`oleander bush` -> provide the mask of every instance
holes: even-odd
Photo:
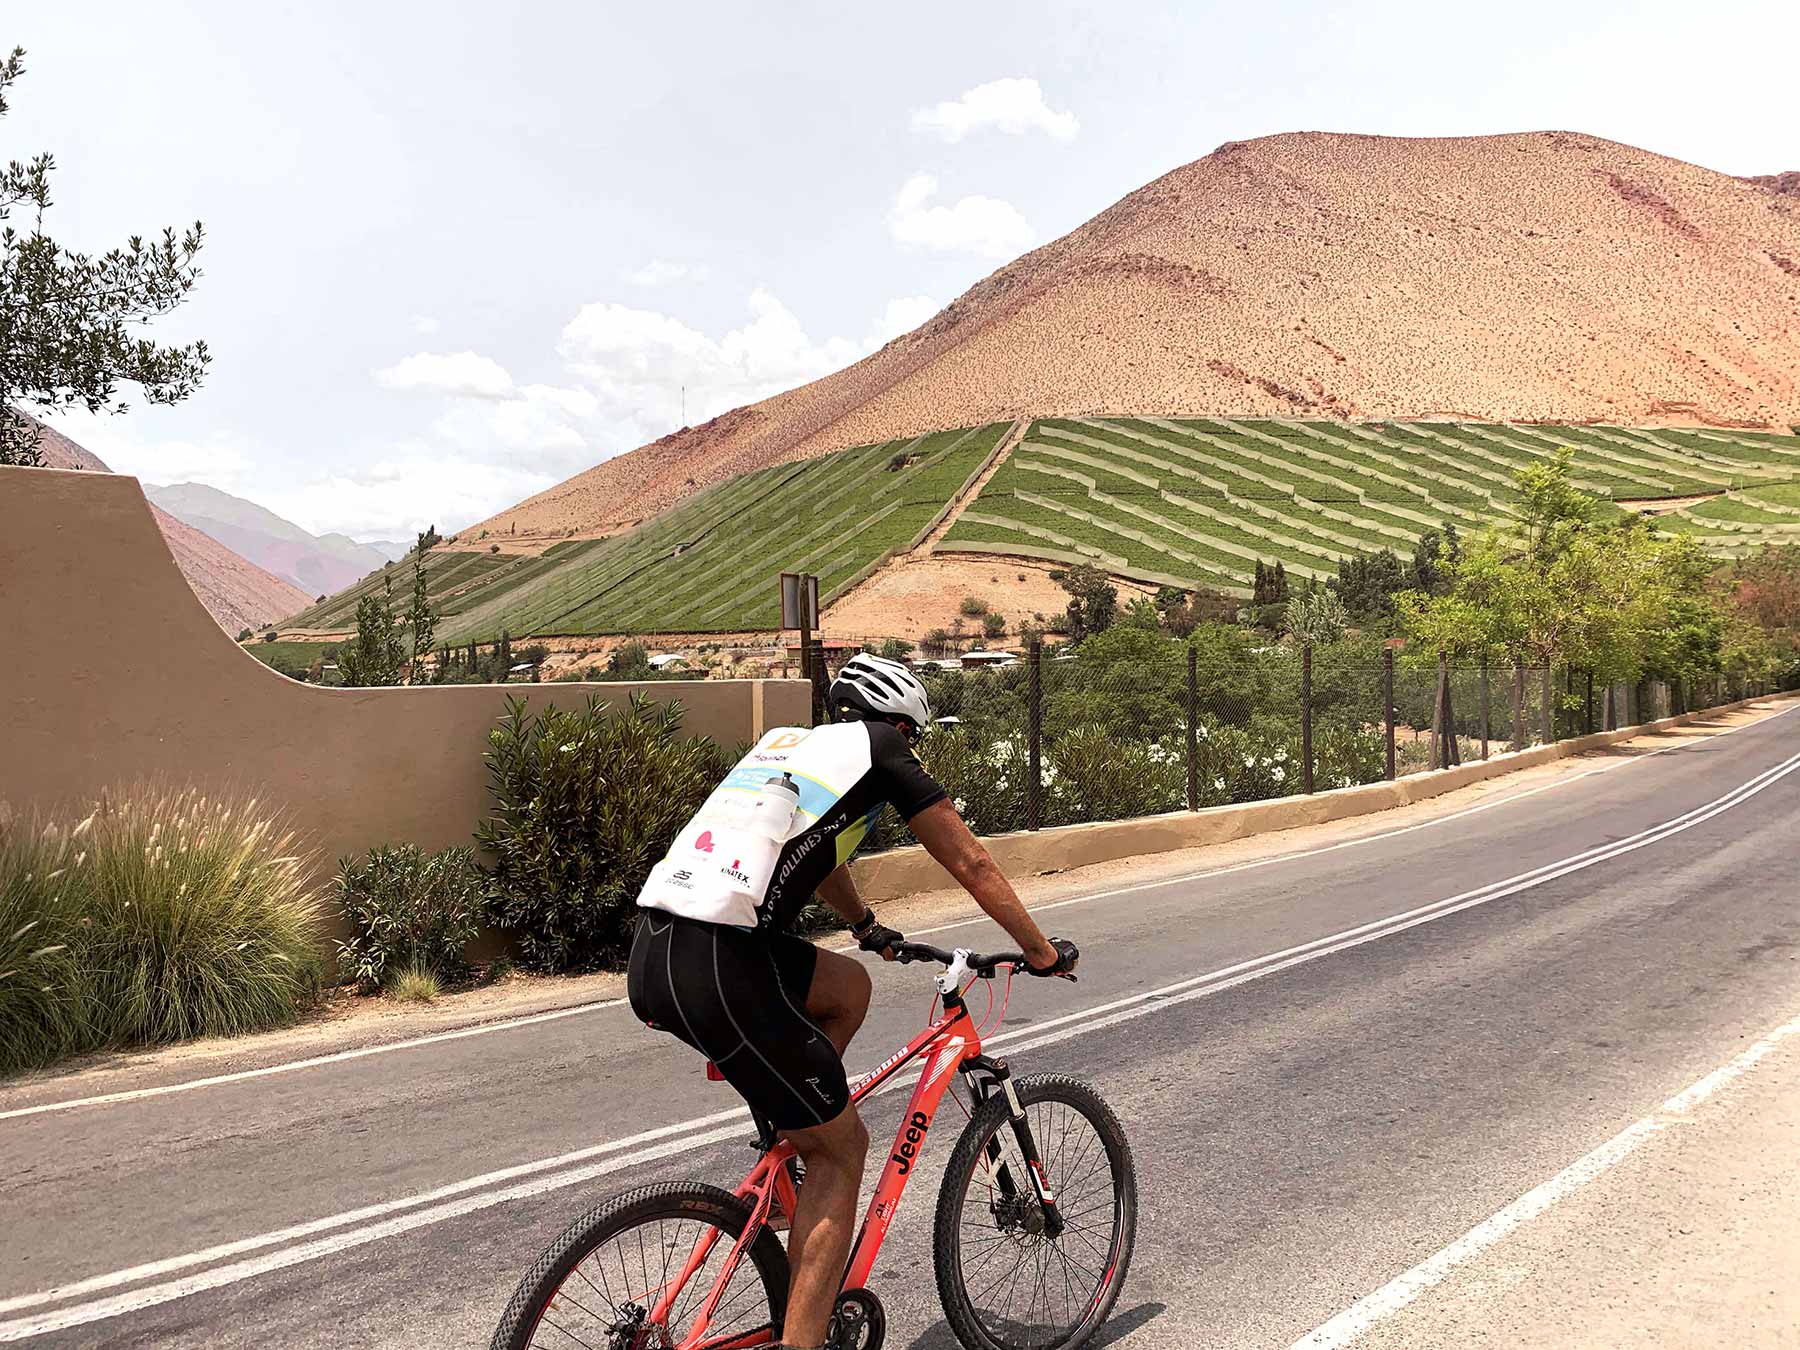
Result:
[[[709,739],[682,737],[682,708],[636,697],[617,709],[591,696],[583,708],[530,710],[523,699],[510,700],[485,753],[494,814],[478,827],[477,838],[492,860],[488,910],[494,921],[515,933],[523,966],[542,971],[581,971],[620,960],[629,946],[637,896],[651,869],[734,762]]]
[[[210,795],[196,790],[145,786],[108,798],[78,819],[0,822],[0,1072],[43,1064],[67,1054],[107,1047],[171,1042],[204,1035],[239,1034],[288,1022],[316,996],[320,983],[320,906],[307,881],[313,862],[277,816],[250,798]]]
[[[352,929],[350,937],[337,943],[341,973],[367,994],[388,986],[402,976],[422,972],[442,983],[456,983],[468,976],[467,946],[478,934],[486,901],[487,879],[471,848],[455,848],[429,854],[410,844],[371,849],[365,857],[342,859],[335,885],[341,912]]]

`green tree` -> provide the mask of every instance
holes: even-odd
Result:
[[[417,555],[421,555],[431,549],[441,540],[434,524],[417,535],[413,552]]]
[[[623,681],[647,680],[655,677],[649,662],[649,651],[643,642],[629,641],[614,649],[608,659],[607,669],[610,678]]]
[[[1339,560],[1338,576],[1327,582],[1340,597],[1350,618],[1357,623],[1377,622],[1391,617],[1395,611],[1394,596],[1411,584],[1405,567],[1391,549],[1384,549],[1373,553],[1349,555]]]
[[[1348,616],[1344,605],[1335,590],[1323,585],[1308,585],[1288,601],[1285,618],[1287,632],[1297,644],[1319,646],[1335,642],[1342,638],[1348,625]]]
[[[356,636],[340,649],[338,655],[339,674],[344,685],[351,687],[393,686],[401,683],[407,654],[391,608],[391,581],[384,581],[384,588],[379,596],[371,592],[359,600],[356,619]]]
[[[14,407],[26,403],[45,410],[81,406],[91,412],[127,410],[117,386],[134,382],[150,404],[173,404],[196,390],[210,358],[204,342],[163,346],[137,333],[143,324],[174,311],[201,276],[195,261],[204,235],[198,221],[178,238],[172,227],[148,242],[138,235],[100,256],[66,249],[44,232],[44,214],[52,204],[50,181],[56,163],[44,152],[24,163],[15,159],[0,169],[0,464],[39,465],[40,427]],[[7,92],[25,71],[23,48],[16,48],[0,67],[0,117],[8,110]],[[14,211],[20,208],[31,220],[24,235],[9,224]]]
[[[877,654],[889,660],[904,661],[908,659],[914,650],[913,644],[897,638],[890,638],[883,641],[877,650]]]
[[[408,663],[407,683],[417,683],[422,675],[424,657],[430,652],[435,634],[435,615],[430,605],[424,568],[417,553],[414,559],[414,579],[411,600],[404,623],[410,637],[410,659]]]
[[[1053,570],[1048,574],[1070,597],[1064,622],[1071,642],[1079,642],[1092,635],[1105,632],[1113,623],[1117,612],[1117,588],[1110,584],[1108,573],[1093,564],[1083,563],[1070,568]]]

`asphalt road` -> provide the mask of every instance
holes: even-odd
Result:
[[[1125,1347],[1284,1346],[1439,1249],[1800,1010],[1800,766],[1800,707],[1734,732],[1403,833],[1224,874],[1112,892],[1056,911],[1050,927],[1083,943],[1082,983],[1019,981],[999,1050],[1022,1072],[1052,1068],[1093,1080],[1126,1124],[1139,1162],[1141,1200],[1137,1259],[1102,1344]],[[569,1219],[599,1198],[643,1181],[698,1176],[730,1186],[751,1161],[729,1089],[706,1082],[688,1052],[612,1007],[503,1031],[169,1095],[7,1118],[22,1098],[0,1095],[0,1337],[46,1346],[483,1346],[520,1270]],[[895,1348],[954,1347],[936,1302],[929,1257],[930,1208],[953,1131],[934,1132],[876,1272]],[[875,1007],[850,1061],[866,1069],[920,1026],[929,1000],[926,968],[877,967]],[[892,1133],[903,1097],[886,1095],[869,1115],[876,1139]],[[979,922],[932,939],[999,946],[998,930]],[[1103,1006],[1113,1021],[1060,1020]]]

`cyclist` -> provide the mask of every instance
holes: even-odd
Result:
[[[912,751],[933,724],[927,691],[903,664],[866,654],[851,658],[828,689],[833,722],[812,729],[780,727],[766,734],[714,792],[653,870],[637,902],[642,909],[629,963],[628,996],[635,1015],[702,1052],[760,1116],[793,1143],[806,1169],[789,1232],[790,1287],[782,1345],[804,1350],[823,1346],[851,1243],[868,1135],[850,1098],[842,1056],[867,1013],[872,984],[860,963],[805,941],[787,930],[814,893],[849,924],[862,949],[889,958],[904,935],[882,924],[858,895],[845,863],[885,805],[893,806],[923,846],[1019,944],[1034,975],[1071,974],[1080,955],[1072,942],[1046,939],[1005,878]],[[767,808],[782,829],[764,882],[754,861]]]

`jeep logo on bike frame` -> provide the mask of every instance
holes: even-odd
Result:
[[[892,1155],[891,1161],[896,1167],[899,1175],[908,1175],[930,1121],[929,1117],[922,1111],[915,1111],[907,1122],[896,1153]]]

